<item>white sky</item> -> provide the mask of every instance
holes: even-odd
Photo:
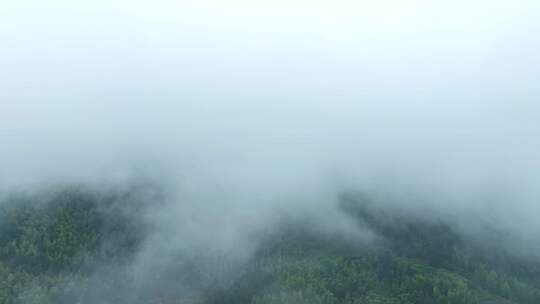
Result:
[[[256,160],[269,151],[288,151],[276,153],[293,163],[357,163],[359,152],[410,165],[413,171],[426,166],[423,160],[430,159],[441,167],[470,167],[469,158],[486,163],[477,170],[490,172],[493,164],[506,157],[517,159],[514,171],[537,163],[528,155],[538,147],[538,135],[540,60],[540,3],[536,1],[303,1],[57,1],[23,1],[6,1],[0,5],[0,139],[5,147],[0,158],[4,178],[79,174],[82,166],[92,168],[132,155],[174,158],[183,153],[195,155],[203,163],[217,163],[246,154]],[[303,158],[306,150],[318,150]],[[493,157],[479,157],[487,153]]]

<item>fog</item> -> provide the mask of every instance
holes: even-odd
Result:
[[[151,266],[156,255],[165,256],[182,248],[230,252],[245,258],[258,246],[255,236],[277,225],[283,216],[305,218],[323,233],[338,234],[368,244],[374,233],[353,223],[336,207],[342,191],[360,191],[378,203],[426,218],[436,218],[456,226],[465,234],[481,239],[492,226],[510,233],[507,244],[534,255],[539,244],[540,118],[540,45],[537,1],[454,1],[444,4],[427,1],[305,1],[256,3],[251,1],[95,1],[84,3],[53,1],[14,1],[2,5],[0,16],[0,188],[3,192],[41,188],[64,183],[83,183],[109,187],[120,186],[141,175],[165,188],[166,208],[139,215],[155,226],[139,259],[140,272]]]

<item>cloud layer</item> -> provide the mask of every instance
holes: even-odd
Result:
[[[460,1],[439,5],[425,1],[339,1],[333,5],[321,1],[275,2],[260,7],[251,2],[239,0],[225,3],[208,1],[162,1],[151,5],[140,1],[97,1],[83,5],[50,0],[47,4],[31,1],[11,3],[0,15],[1,64],[0,79],[0,188],[7,190],[70,182],[101,184],[122,184],[135,175],[148,175],[166,186],[170,207],[147,216],[160,225],[154,238],[174,251],[177,246],[209,246],[232,250],[265,227],[274,225],[283,213],[312,218],[323,231],[344,233],[360,239],[370,239],[370,233],[356,227],[336,208],[339,190],[362,190],[376,200],[427,217],[443,218],[473,235],[483,235],[486,224],[510,231],[521,248],[535,249],[540,230],[536,218],[539,213],[540,147],[540,111],[538,82],[540,67],[538,5],[535,1]]]

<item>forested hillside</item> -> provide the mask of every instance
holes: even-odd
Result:
[[[238,265],[216,256],[189,258],[179,252],[166,269],[157,269],[151,277],[138,277],[130,267],[149,227],[132,215],[147,206],[132,192],[99,192],[81,187],[72,187],[59,190],[29,194],[14,194],[5,197],[0,204],[0,304],[72,303],[89,304],[109,303],[156,304],[190,303],[225,304],[331,303],[366,304],[417,304],[503,303],[540,304],[540,261],[512,256],[502,251],[468,242],[445,223],[415,219],[371,205],[353,197],[342,200],[342,208],[360,224],[370,227],[379,237],[370,244],[352,242],[339,236],[321,235],[305,224],[286,221],[275,231],[265,236],[265,240],[250,260]],[[152,208],[159,208],[159,203],[152,202]]]

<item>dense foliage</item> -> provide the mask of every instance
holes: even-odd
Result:
[[[356,244],[332,235],[319,235],[301,224],[288,223],[270,236],[248,262],[225,271],[228,265],[221,265],[218,260],[187,260],[179,256],[166,271],[157,271],[156,276],[141,283],[133,280],[128,268],[145,236],[146,226],[132,214],[143,208],[136,192],[98,193],[78,186],[65,189],[32,195],[22,194],[9,196],[0,203],[0,304],[75,303],[138,303],[143,304],[171,303],[238,304],[244,303],[263,304],[291,303],[368,304],[407,304],[540,303],[540,262],[512,256],[503,252],[466,242],[447,225],[436,221],[427,222],[387,210],[378,209],[354,199],[343,199],[343,209],[361,225],[368,226],[382,237],[372,245]],[[187,296],[186,288],[200,291]]]

